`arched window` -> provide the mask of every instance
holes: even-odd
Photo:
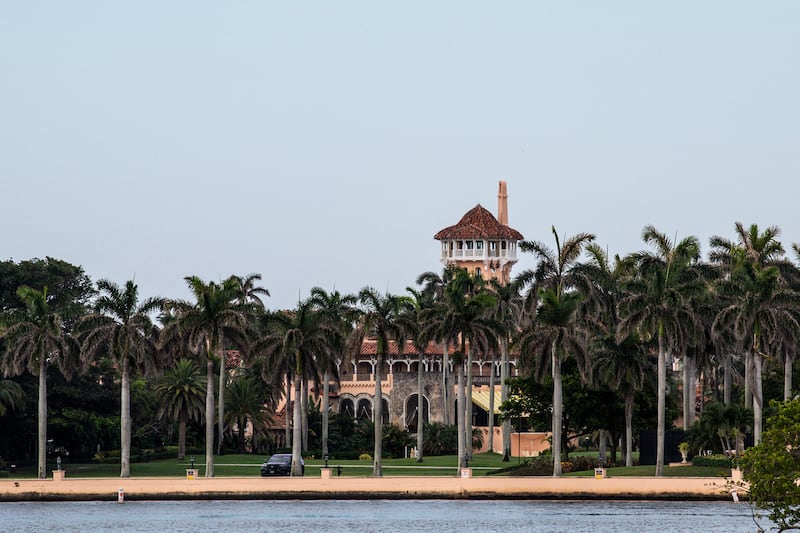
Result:
[[[356,418],[359,420],[367,419],[368,420],[372,420],[373,415],[372,410],[372,403],[369,399],[365,398],[358,399],[356,414]]]
[[[354,404],[352,400],[348,398],[340,399],[339,406],[339,410],[340,414],[345,415],[352,417],[355,417],[355,409]]]
[[[417,409],[418,394],[413,394],[408,397],[406,404],[405,419],[407,430],[413,433],[418,432],[419,409]],[[429,407],[428,400],[423,394],[423,402],[421,411],[423,424],[429,423]]]

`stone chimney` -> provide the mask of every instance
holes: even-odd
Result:
[[[499,181],[498,206],[498,213],[497,218],[499,223],[503,225],[508,226],[508,206],[507,199],[508,201],[507,186],[506,181]]]

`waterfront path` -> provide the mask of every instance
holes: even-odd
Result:
[[[338,477],[324,478],[308,476],[301,478],[222,477],[189,479],[140,477],[136,478],[72,478],[39,480],[7,478],[0,480],[0,501],[73,501],[118,500],[118,490],[124,490],[124,500],[247,499],[563,499],[584,500],[588,499],[689,500],[732,500],[731,492],[725,487],[725,478],[627,477],[597,479],[592,477],[474,477],[470,478],[448,477]]]

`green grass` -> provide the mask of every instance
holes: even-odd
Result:
[[[383,474],[389,476],[456,476],[457,456],[426,456],[422,464],[413,459],[387,459],[383,461]],[[261,464],[268,455],[250,454],[227,454],[222,456],[215,456],[215,475],[235,477],[259,476]],[[191,468],[188,456],[183,462],[172,459],[153,460],[149,462],[131,463],[131,475],[137,477],[184,477],[186,469]],[[69,463],[62,464],[68,478],[105,477],[119,477],[119,464]],[[473,469],[473,476],[485,476],[489,471],[510,467],[519,463],[516,457],[504,463],[500,454],[474,454],[469,464]],[[717,477],[731,474],[727,468],[686,466],[673,467],[665,466],[665,476],[688,477]],[[342,467],[342,476],[370,476],[372,472],[372,461],[340,460],[331,459],[328,464],[331,468]],[[630,468],[622,467],[606,469],[609,477],[629,476],[654,477],[655,466],[635,466]],[[306,459],[306,476],[319,477],[323,461],[319,459]],[[35,478],[36,466],[20,467],[11,476],[17,478]],[[200,476],[204,476],[204,456],[195,456],[195,466]],[[593,470],[566,474],[570,476],[594,476]],[[55,465],[48,465],[48,476]]]
[[[730,476],[730,468],[693,466],[687,466],[674,467],[664,466],[664,477],[711,477]],[[655,465],[640,465],[642,466],[608,468],[606,471],[608,477],[651,477],[655,475]],[[584,471],[567,474],[569,476],[581,477],[582,476],[594,476],[594,471]]]

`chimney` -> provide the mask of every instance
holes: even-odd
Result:
[[[497,217],[500,224],[508,226],[508,207],[507,200],[508,198],[506,181],[499,181],[498,206],[498,215]]]

